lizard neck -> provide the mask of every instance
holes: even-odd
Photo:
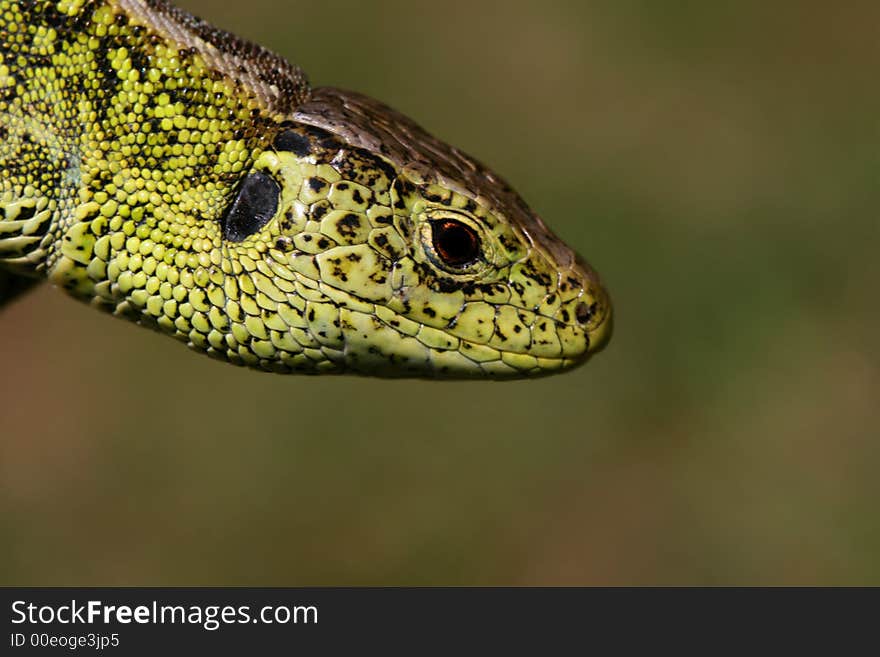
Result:
[[[60,219],[72,211],[82,178],[81,137],[83,133],[83,115],[77,111],[88,92],[85,85],[76,85],[85,68],[85,62],[61,61],[58,56],[58,33],[50,24],[48,11],[41,15],[27,3],[0,0],[0,31],[4,36],[0,50],[0,208],[0,267],[26,275],[37,275],[43,271],[55,240]]]
[[[111,309],[119,302],[111,272],[94,258],[97,245],[106,259],[136,239],[154,245],[162,261],[194,263],[207,243],[220,248],[219,220],[254,159],[271,143],[284,112],[308,93],[304,79],[293,75],[291,84],[272,83],[271,71],[295,72],[285,63],[246,43],[238,42],[157,0],[66,0],[31,2],[0,0],[0,142],[0,267],[45,276],[78,298],[93,300],[98,292]],[[230,77],[234,67],[240,78]]]

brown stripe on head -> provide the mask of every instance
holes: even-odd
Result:
[[[434,137],[406,116],[379,102],[361,94],[328,87],[313,89],[310,100],[298,108],[294,116],[296,121],[316,126],[338,135],[349,145],[380,154],[393,162],[410,177],[425,183],[436,183],[469,197],[518,226],[533,244],[553,259],[560,269],[569,269],[575,264],[576,254],[555,236],[506,181],[477,160]]]
[[[276,114],[288,114],[309,98],[309,84],[302,70],[267,49],[215,27],[199,18],[169,4],[164,0],[112,0],[110,4],[114,4],[163,38],[177,44],[179,48],[195,49],[208,66],[228,78],[242,84],[269,111]]]

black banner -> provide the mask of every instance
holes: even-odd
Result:
[[[158,654],[264,654],[256,651],[315,654],[372,654],[391,649],[417,654],[439,650],[465,655],[490,649],[490,655],[509,649],[543,655],[580,653],[598,647],[652,649],[664,645],[750,645],[751,640],[765,643],[775,635],[787,645],[814,640],[818,631],[842,623],[835,636],[855,637],[854,630],[873,628],[877,591],[618,589],[281,589],[32,589],[0,588],[6,630],[0,655],[64,653],[123,655]]]

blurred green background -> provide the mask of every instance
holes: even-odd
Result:
[[[608,350],[574,374],[516,383],[442,383],[272,376],[229,367],[191,354],[172,341],[97,313],[44,288],[0,314],[0,399],[0,583],[37,585],[590,584],[880,584],[880,351],[878,341],[880,162],[879,7],[874,3],[775,2],[671,3],[655,0],[446,2],[214,2],[190,0],[180,5],[284,54],[308,71],[313,82],[363,91],[395,106],[505,175],[552,227],[602,272],[617,306],[616,334]]]

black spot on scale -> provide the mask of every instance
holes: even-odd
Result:
[[[143,48],[132,48],[127,51],[132,64],[132,68],[140,72],[143,76],[147,75],[150,63],[149,57]],[[146,29],[141,26],[132,26],[132,31],[133,35],[136,40],[141,40],[143,30]]]
[[[19,221],[23,221],[31,219],[36,213],[36,206],[30,206],[26,207],[22,207],[16,219]],[[47,229],[48,227],[48,221],[47,223]]]
[[[595,302],[589,305],[583,302],[582,302],[577,305],[575,313],[577,321],[581,324],[586,324],[591,320],[595,313],[598,306],[599,305]]]
[[[46,54],[37,54],[33,53],[29,55],[28,67],[47,67],[52,65],[52,59],[50,55]]]
[[[510,239],[504,235],[499,236],[499,240],[505,249],[511,252],[515,252],[518,246],[519,246],[517,241]]]
[[[312,206],[312,211],[311,216],[314,221],[320,221],[327,212],[328,210],[328,205],[316,204]]]
[[[336,222],[336,227],[340,234],[346,237],[351,238],[355,236],[358,228],[360,227],[361,223],[359,216],[352,213],[348,213]]]
[[[359,150],[357,153],[363,164],[362,171],[370,171],[381,172],[390,184],[396,177],[396,171],[390,164],[383,159],[367,151]]]
[[[234,200],[222,220],[222,228],[224,238],[233,242],[240,242],[261,229],[273,218],[278,208],[280,192],[280,186],[271,176],[259,171],[247,176],[242,183]]]
[[[397,198],[393,206],[398,209],[406,209],[406,205],[405,198],[413,194],[416,190],[416,186],[403,178],[399,177],[395,178],[392,186],[397,194]]]
[[[282,231],[288,232],[293,229],[293,219],[292,212],[288,210],[285,214],[284,218],[282,218],[279,224]]]
[[[49,6],[41,9],[41,20],[45,22],[48,26],[55,28],[57,31],[62,32],[70,29],[70,18],[68,18],[66,14],[61,14],[53,4],[49,4]],[[88,12],[81,12],[82,14],[86,14]]]
[[[308,183],[310,188],[317,193],[319,192],[329,184],[327,182],[319,178],[314,177],[310,178]]]
[[[274,148],[279,151],[284,151],[291,152],[300,157],[305,157],[311,153],[311,144],[308,138],[294,131],[285,131],[276,136],[274,143]]]
[[[462,285],[453,279],[444,277],[437,278],[435,287],[433,288],[443,293],[451,293],[461,289]]]
[[[535,281],[539,284],[544,287],[550,287],[553,283],[552,279],[548,274],[539,272],[530,272],[530,278]]]

